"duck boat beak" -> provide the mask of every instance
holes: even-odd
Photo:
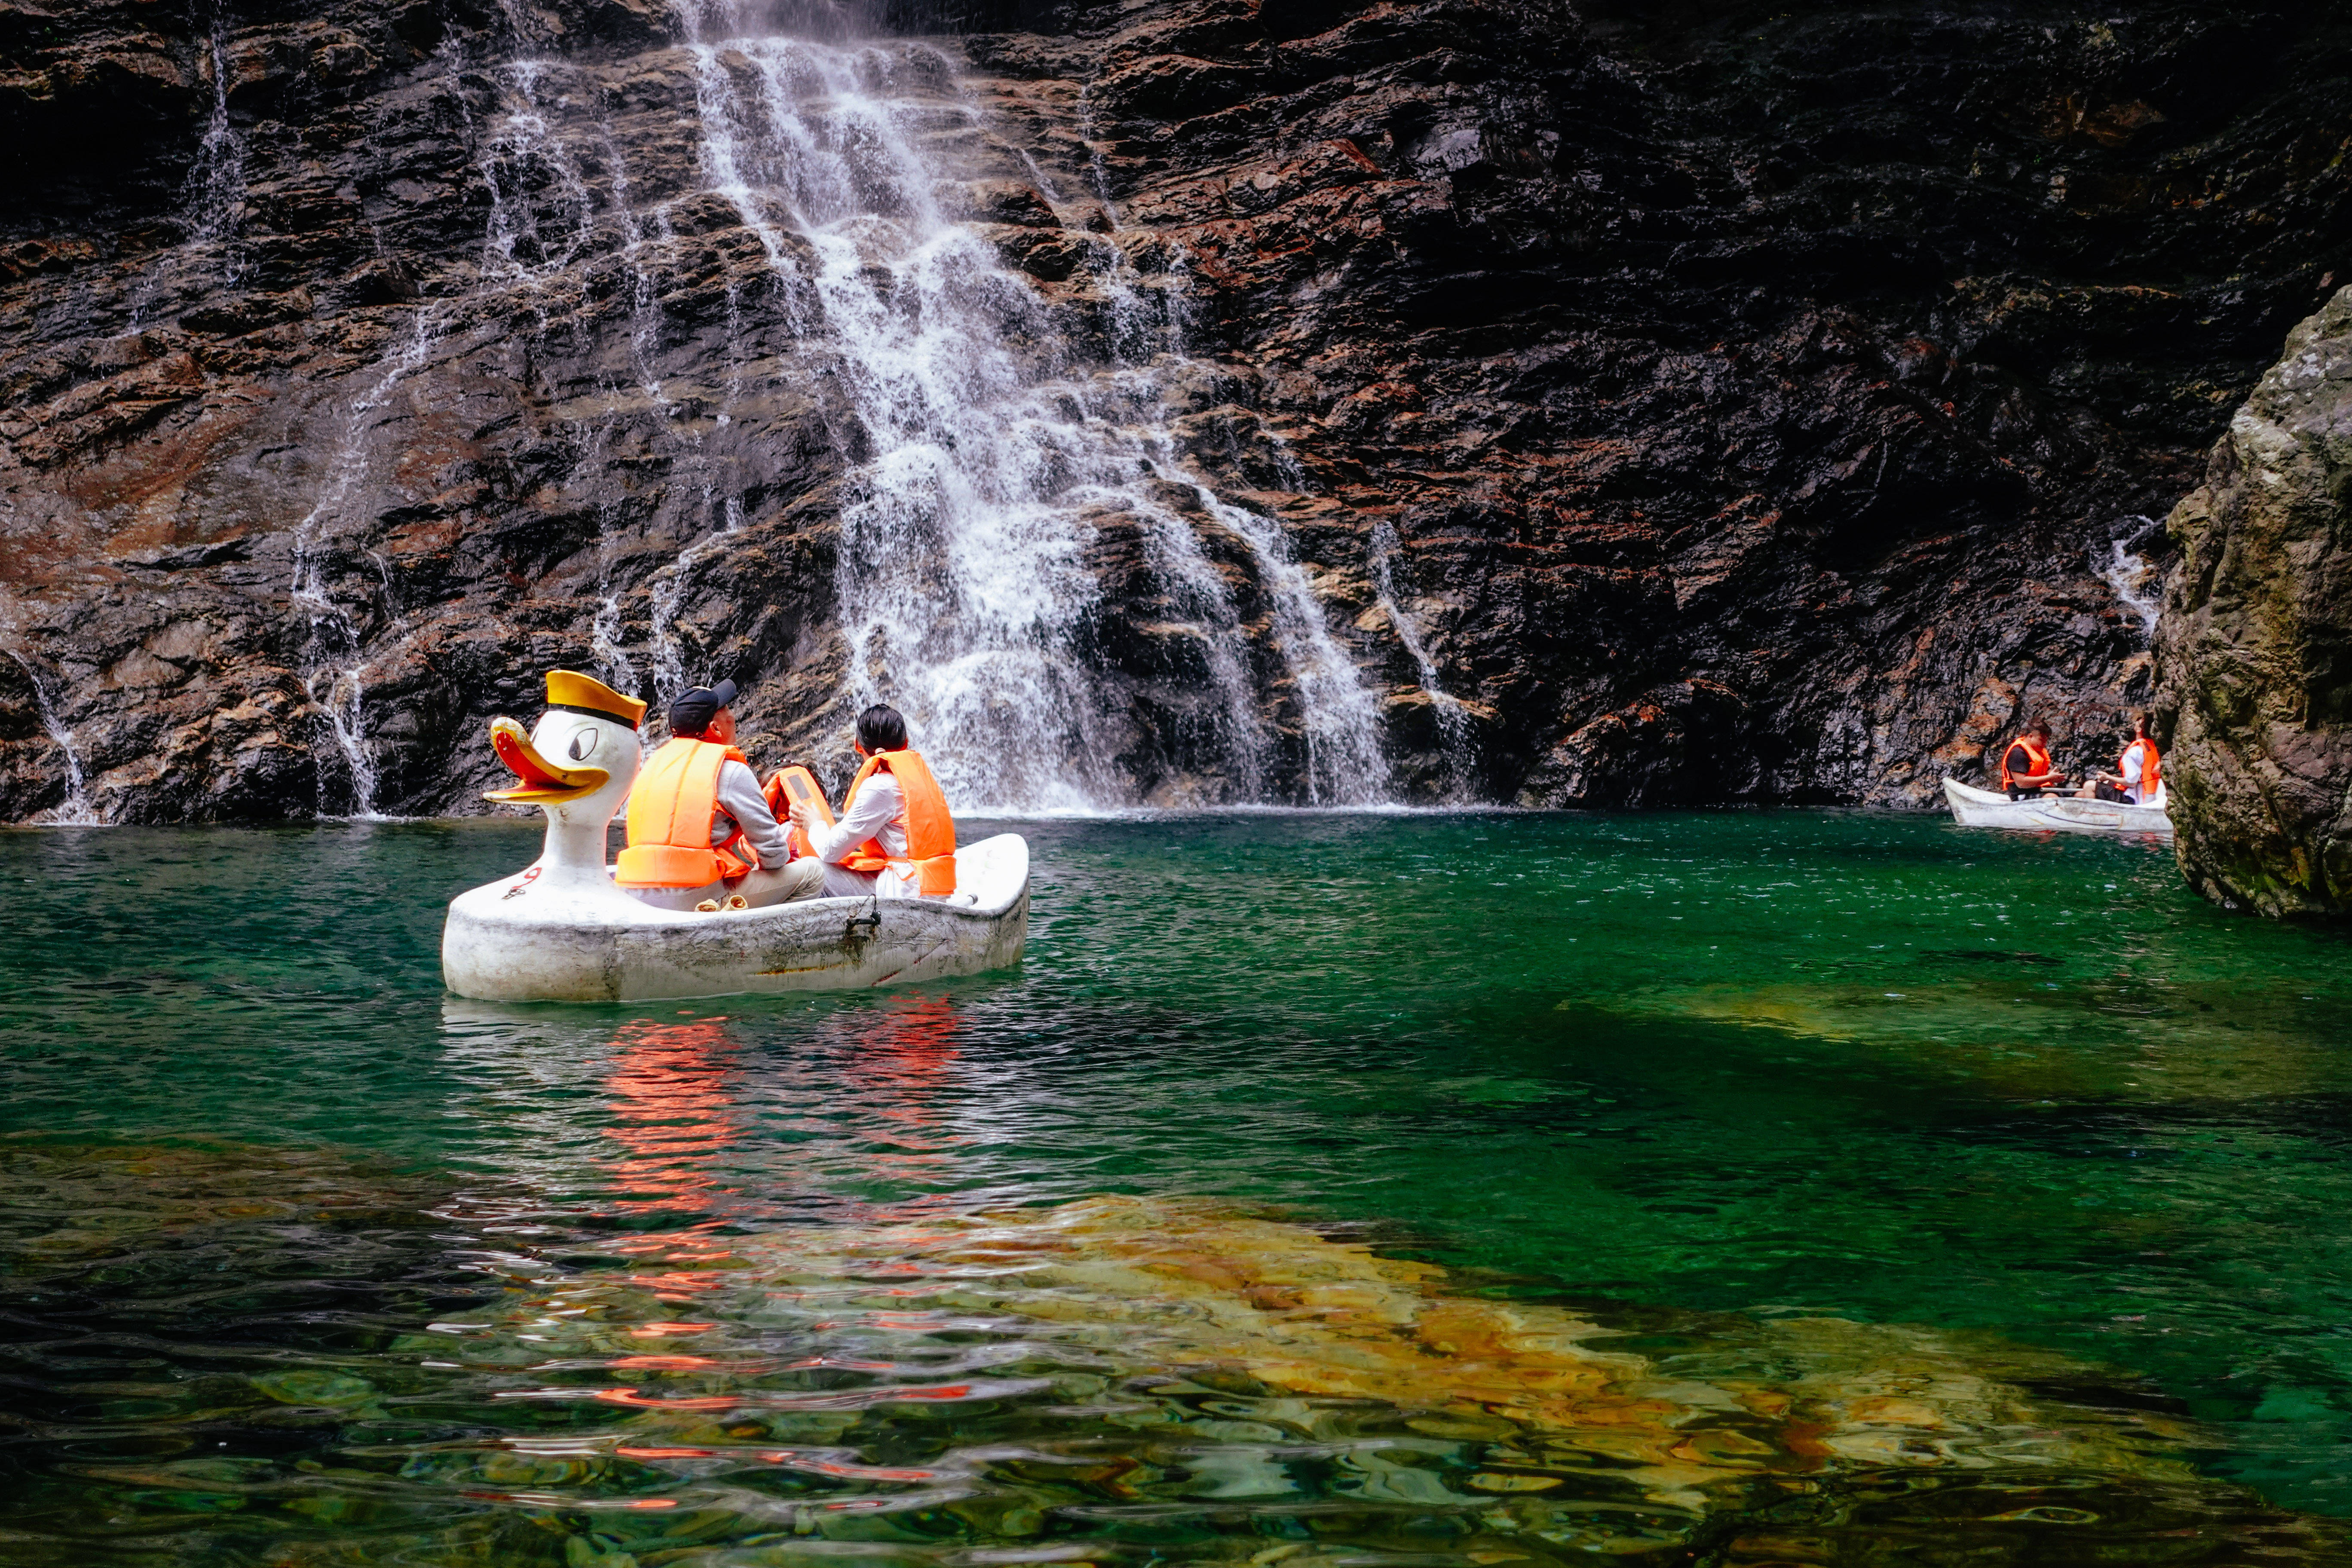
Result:
[[[483,792],[486,799],[510,804],[549,805],[577,800],[593,793],[609,781],[611,774],[603,768],[558,766],[541,756],[522,725],[509,717],[492,720],[488,735],[494,752],[520,782],[516,786]]]

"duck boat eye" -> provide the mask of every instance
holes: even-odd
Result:
[[[575,761],[584,761],[595,749],[597,739],[596,733],[592,730],[583,729],[576,733],[571,741],[568,747],[569,755]]]

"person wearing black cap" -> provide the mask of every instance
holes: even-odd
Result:
[[[812,857],[793,861],[788,841],[743,753],[733,745],[737,727],[730,705],[739,690],[730,679],[709,688],[694,688],[673,699],[669,710],[671,739],[647,759],[630,795],[627,817],[628,842],[615,864],[615,882],[644,902],[671,909],[759,907],[821,896],[824,869]]]

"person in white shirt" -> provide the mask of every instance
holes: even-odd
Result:
[[[2135,734],[2119,759],[2117,773],[2094,774],[2083,794],[2103,799],[2141,805],[2152,805],[2162,793],[2161,759],[2149,730],[2153,715],[2144,710],[2134,713]]]
[[[857,858],[869,841],[879,845],[883,856],[902,865],[908,852],[906,799],[902,784],[892,772],[877,769],[866,775],[835,824],[826,826],[811,805],[795,801],[789,817],[807,838],[824,869],[824,896],[914,897],[914,878],[898,868],[858,869],[842,863]],[[891,706],[877,704],[860,715],[856,724],[856,750],[861,760],[909,749],[904,718]]]

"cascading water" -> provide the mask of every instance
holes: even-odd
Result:
[[[325,483],[310,510],[294,528],[290,601],[306,626],[299,666],[306,693],[317,708],[347,777],[347,816],[375,820],[380,777],[365,706],[368,668],[393,649],[368,649],[362,617],[337,599],[334,569],[341,557],[356,551],[375,563],[384,623],[397,624],[391,574],[377,552],[339,537],[349,504],[370,480],[371,431],[402,384],[427,363],[464,301],[427,300],[417,308],[398,346],[378,364],[375,382],[349,408]],[[597,204],[577,165],[546,118],[543,63],[523,59],[496,72],[502,110],[482,135],[478,167],[490,198],[476,289],[511,292],[529,304],[538,290],[562,275],[592,240]],[[331,810],[327,771],[321,769],[320,810]]]
[[[377,364],[374,383],[349,406],[323,488],[310,510],[293,529],[289,601],[306,628],[298,664],[306,694],[317,709],[347,775],[347,816],[362,820],[380,819],[376,798],[381,779],[366,723],[366,675],[372,660],[361,619],[336,599],[337,536],[348,502],[369,480],[373,417],[390,404],[400,384],[426,363],[446,325],[446,310],[437,301],[420,303],[401,342]],[[481,169],[492,198],[481,276],[498,284],[529,283],[544,272],[541,256],[550,246],[534,217],[520,226],[499,172],[500,161],[527,155],[533,140],[535,68],[526,64],[514,72],[507,133],[489,136]],[[328,771],[319,772],[320,812],[331,814]],[[387,625],[395,621],[389,600],[389,573],[379,573]]]
[[[33,692],[37,711],[46,733],[59,749],[67,773],[66,800],[40,819],[52,826],[96,826],[103,822],[89,795],[84,768],[71,731],[58,711],[48,689],[33,663],[15,649],[2,649],[19,667]]]
[[[743,36],[730,9],[704,5],[686,15],[696,184],[730,204],[766,261],[768,290],[728,285],[723,395],[672,404],[656,364],[664,338],[661,273],[678,258],[677,185],[642,205],[592,68],[551,59],[514,59],[487,69],[499,106],[478,121],[461,104],[489,205],[473,282],[436,288],[348,411],[325,485],[294,531],[293,605],[304,626],[299,671],[350,783],[346,803],[322,769],[320,809],[374,815],[379,774],[367,710],[368,679],[390,650],[363,643],[373,612],[353,604],[341,570],[367,547],[360,517],[380,409],[471,320],[522,321],[527,343],[581,329],[579,279],[602,268],[622,286],[627,342],[585,398],[550,385],[574,454],[566,482],[594,521],[586,654],[606,676],[651,698],[738,669],[709,667],[684,615],[707,568],[728,559],[746,534],[745,493],[722,445],[704,447],[753,381],[783,374],[796,394],[814,393],[842,458],[834,592],[846,661],[837,712],[887,700],[902,708],[964,809],[1099,809],[1135,804],[1142,788],[1118,759],[1136,731],[1126,689],[1101,647],[1099,565],[1090,558],[1107,529],[1130,530],[1162,596],[1158,635],[1193,669],[1182,710],[1161,721],[1184,799],[1370,804],[1387,793],[1379,711],[1277,521],[1223,498],[1191,468],[1176,435],[1170,386],[1195,368],[1184,358],[1181,257],[1162,279],[1143,278],[1129,253],[1137,236],[1090,234],[1097,329],[1047,300],[958,215],[988,131],[943,54],[927,44]],[[649,426],[667,475],[652,505],[684,543],[649,577],[629,531],[648,527],[606,471],[635,426]],[[786,331],[790,358],[762,360],[743,328],[755,310]]]
[[[2119,520],[2117,535],[2109,543],[2107,557],[2103,561],[2095,550],[2092,561],[2094,572],[2114,591],[2119,602],[2141,620],[2143,639],[2152,641],[2161,612],[2162,601],[2160,584],[2151,590],[2154,569],[2134,548],[2161,526],[2158,520],[2136,514]]]
[[[1274,638],[1288,666],[1298,694],[1305,753],[1304,789],[1309,805],[1363,805],[1380,798],[1385,781],[1385,762],[1381,750],[1379,705],[1333,635],[1305,569],[1297,562],[1278,524],[1263,514],[1223,500],[1208,485],[1183,474],[1177,466],[1173,442],[1161,431],[1150,439],[1153,472],[1171,484],[1189,485],[1202,510],[1247,546],[1271,605]]]
[[[610,202],[621,227],[621,258],[628,275],[630,310],[630,358],[639,391],[665,420],[674,408],[653,362],[661,317],[657,278],[651,254],[674,243],[675,235],[666,209],[657,205],[648,217],[636,210],[627,160],[609,123],[600,119],[597,127],[598,144],[609,172]]]
[[[577,307],[564,289],[608,256],[617,266],[625,289],[626,375],[601,377],[600,412],[568,421],[575,453],[567,481],[585,496],[595,516],[593,609],[587,630],[591,661],[615,686],[656,696],[712,676],[692,665],[677,620],[698,566],[722,552],[743,525],[743,506],[702,450],[702,436],[668,395],[656,363],[663,330],[662,271],[677,240],[666,201],[639,207],[627,157],[593,74],[560,60],[524,58],[497,68],[501,108],[483,134],[479,166],[491,200],[479,289],[507,293],[536,322],[525,338],[537,348],[551,330],[550,306]],[[671,491],[695,498],[672,510],[703,523],[651,578],[632,584],[615,567],[624,535],[619,493],[607,470],[625,429],[646,429],[670,463]],[[736,345],[741,337],[730,292],[725,390],[713,421],[723,428],[741,388]],[[633,648],[625,596],[644,590],[646,618],[643,646]],[[528,43],[534,35],[518,20],[513,28]]]
[[[525,289],[561,275],[593,238],[598,204],[565,141],[551,126],[543,93],[548,66],[527,58],[509,63],[498,73],[504,110],[488,133],[479,166],[490,197],[483,273],[488,285]]]
[[[193,276],[209,272],[220,285],[236,285],[243,269],[237,247],[238,226],[246,187],[246,146],[230,113],[232,17],[226,5],[217,2],[210,7],[203,68],[210,81],[212,100],[205,128],[178,196],[178,221],[184,234],[181,243],[167,251],[143,274],[132,295],[127,325],[134,332],[147,326],[150,312]]]
[[[1376,605],[1415,666],[1418,684],[1432,710],[1444,751],[1446,799],[1466,799],[1472,791],[1474,735],[1468,711],[1461,701],[1445,689],[1443,678],[1416,620],[1400,605],[1393,563],[1402,547],[1395,527],[1385,518],[1376,518],[1370,528],[1368,560]],[[1267,432],[1275,465],[1286,487],[1296,493],[1312,493],[1316,488],[1286,442]]]
[[[372,417],[387,405],[399,384],[425,363],[439,331],[439,317],[430,302],[418,308],[406,332],[376,365],[370,388],[352,402],[344,415],[318,498],[292,530],[289,602],[301,626],[296,670],[346,777],[341,802],[330,795],[330,769],[318,769],[318,808],[323,816],[340,803],[352,817],[376,820],[379,772],[368,734],[365,699],[370,655],[362,617],[337,599],[337,567],[350,553],[367,555],[375,583],[364,596],[380,599],[385,623],[398,624],[390,568],[379,552],[339,536],[346,504],[367,483]],[[209,40],[215,107],[189,183],[190,247],[198,256],[217,250],[225,279],[236,279],[236,221],[244,184],[244,148],[228,116],[228,13],[215,4]]]
[[[561,64],[524,58],[509,63],[498,72],[503,111],[487,134],[480,167],[491,198],[483,276],[486,284],[521,292],[543,332],[548,320],[539,291],[595,243],[604,208],[574,150],[550,117],[572,103],[575,85]],[[628,279],[630,366],[635,392],[659,410],[667,408],[649,353],[658,317],[657,285],[648,257],[646,226],[632,205],[626,163],[607,124],[599,117],[593,145],[609,180],[607,201],[620,228],[619,256]],[[611,561],[614,500],[607,487],[596,503],[596,607],[588,625],[592,660],[604,680],[625,691],[637,686],[636,667],[625,647],[621,600]],[[577,456],[572,479],[594,484],[609,457],[619,397],[608,387],[604,417],[573,426]],[[540,32],[533,19],[509,3],[507,11],[510,30],[526,44],[536,42]]]
[[[1449,797],[1458,799],[1467,793],[1475,739],[1469,717],[1461,701],[1444,689],[1441,674],[1412,616],[1400,606],[1394,578],[1394,559],[1401,546],[1393,526],[1384,518],[1375,521],[1370,531],[1370,561],[1376,600],[1402,646],[1414,662],[1420,687],[1431,705],[1440,740],[1445,750]]]
[[[225,4],[214,5],[207,37],[207,55],[213,90],[211,112],[189,180],[187,197],[193,219],[191,239],[198,245],[218,247],[222,279],[234,283],[241,269],[236,249],[236,222],[245,187],[245,147],[229,112],[229,93],[232,71],[228,45],[231,16]]]
[[[352,492],[367,479],[367,436],[374,415],[387,405],[400,383],[425,363],[436,339],[436,316],[429,305],[417,310],[404,342],[379,366],[378,380],[351,406],[320,498],[293,531],[289,603],[303,621],[304,637],[297,663],[307,696],[317,708],[347,774],[349,816],[376,820],[379,774],[367,732],[364,701],[366,670],[370,661],[360,620],[336,598],[332,569],[339,556],[331,534]],[[320,770],[320,811],[330,814],[327,773]]]
[[[790,322],[822,358],[851,469],[843,484],[836,588],[848,649],[847,705],[890,700],[907,711],[950,790],[973,808],[1085,808],[1129,804],[1134,786],[1109,761],[1122,721],[1087,645],[1100,591],[1086,558],[1103,516],[1126,515],[1143,524],[1148,550],[1217,688],[1211,759],[1233,796],[1254,797],[1268,774],[1267,737],[1229,586],[1205,557],[1199,532],[1221,536],[1251,560],[1302,734],[1304,796],[1325,804],[1376,800],[1385,788],[1376,703],[1330,631],[1308,578],[1274,521],[1230,503],[1185,469],[1148,355],[1181,367],[1181,342],[1164,308],[1156,334],[1133,331],[1139,296],[1124,278],[1109,278],[1116,363],[1093,363],[1035,289],[941,204],[957,181],[953,150],[981,129],[943,55],[923,44],[845,46],[777,37],[705,37],[716,16],[690,12],[705,177],[731,201],[766,251]],[[1117,244],[1106,244],[1114,273],[1127,267]]]

